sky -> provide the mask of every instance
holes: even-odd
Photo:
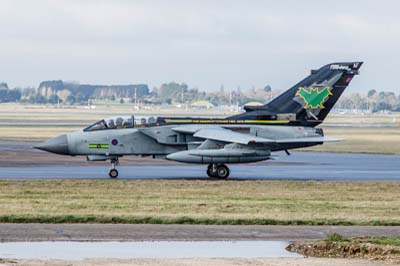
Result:
[[[0,80],[8,83],[9,87],[22,86],[37,86],[41,81],[58,79],[95,84],[128,84],[145,83],[152,87],[171,81],[184,82],[193,87],[208,91],[218,90],[223,83],[225,90],[240,88],[245,89],[252,87],[261,88],[268,84],[274,89],[286,89],[307,75],[310,70],[331,62],[350,61],[364,61],[360,76],[353,80],[350,90],[358,92],[365,92],[370,89],[385,90],[400,92],[400,86],[397,81],[400,74],[400,1],[379,0],[292,1],[286,0],[261,1],[253,0],[249,1],[219,0],[185,1],[83,0],[24,1],[16,0],[0,0]]]

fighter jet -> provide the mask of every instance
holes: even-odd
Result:
[[[263,106],[251,107],[244,107],[245,111],[240,114],[223,118],[167,117],[119,116],[101,120],[81,130],[52,138],[34,148],[54,153],[73,156],[86,156],[88,161],[110,161],[112,166],[109,172],[109,178],[115,178],[119,176],[116,166],[122,156],[134,155],[139,156],[150,156],[179,162],[208,165],[207,174],[210,178],[225,179],[229,177],[231,171],[226,164],[248,163],[272,159],[271,152],[284,151],[289,154],[288,150],[319,145],[325,142],[338,140],[325,137],[322,129],[317,127],[326,117],[354,76],[358,74],[363,62],[345,62],[343,63],[332,63],[311,71],[310,75],[305,78],[286,91]]]

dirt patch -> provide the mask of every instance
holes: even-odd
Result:
[[[370,238],[351,238],[344,241],[331,241],[327,240],[315,241],[303,241],[291,243],[286,249],[289,251],[298,253],[308,257],[317,257],[340,258],[357,258],[373,260],[388,261],[400,263],[400,246],[389,245],[370,243]]]

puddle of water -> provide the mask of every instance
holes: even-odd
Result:
[[[156,241],[152,242],[20,242],[0,243],[0,258],[31,259],[50,259],[73,260],[80,260],[88,258],[118,258],[122,259],[137,258],[244,258],[268,258],[291,257],[303,257],[300,255],[286,251],[285,247],[290,243],[283,241],[198,241],[194,242],[180,241]]]

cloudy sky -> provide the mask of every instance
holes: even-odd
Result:
[[[400,91],[398,80],[400,73],[400,1],[347,1],[281,1],[216,1],[173,1],[128,1],[74,0],[40,1],[0,0],[0,81],[8,82],[10,86],[37,86],[41,80],[60,79],[85,83],[108,84],[147,83],[152,87],[168,81],[186,82],[190,86],[210,91],[218,89],[224,83],[225,89],[259,87],[269,84],[276,89],[283,89],[292,85],[307,74],[311,68],[317,68],[329,62],[338,61],[360,60],[365,61],[361,75],[353,81],[351,91],[364,91],[371,89]]]

